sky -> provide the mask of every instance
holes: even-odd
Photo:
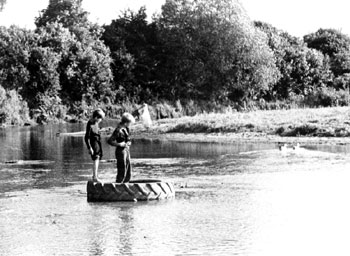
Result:
[[[278,28],[286,31],[293,35],[301,37],[306,34],[313,32],[321,28],[335,28],[341,30],[342,32],[350,35],[350,17],[349,13],[350,7],[350,0],[286,0],[240,0],[252,20],[259,20],[267,22]],[[83,0],[83,6],[90,14],[90,19],[101,24],[107,24],[113,19],[117,18],[122,11],[128,8],[136,10],[142,6],[146,6],[149,16],[156,12],[160,12],[161,6],[166,0]],[[0,25],[8,26],[14,24],[28,28],[34,28],[34,18],[38,15],[39,11],[45,8],[50,0],[7,0],[4,11],[0,13]]]

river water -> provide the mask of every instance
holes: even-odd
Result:
[[[177,194],[175,200],[129,203],[88,203],[86,199],[86,182],[90,176],[92,164],[81,137],[56,136],[57,132],[83,130],[84,124],[4,129],[0,131],[0,161],[25,160],[17,164],[1,164],[0,169],[0,255],[222,255],[350,255],[350,217],[349,197],[350,193],[350,159],[347,155],[349,147],[313,147],[285,153],[280,152],[274,144],[250,144],[185,143],[143,139],[134,141],[132,151],[135,178],[156,178],[174,182]],[[103,163],[100,168],[101,178],[105,181],[113,181],[116,177],[113,163]],[[105,159],[112,159],[115,151],[104,142]]]

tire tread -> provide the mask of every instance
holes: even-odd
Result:
[[[168,182],[161,182],[139,183],[126,183],[122,184],[114,183],[98,183],[90,181],[87,184],[87,193],[88,201],[138,201],[157,200],[175,197],[175,192],[174,188],[172,184]]]

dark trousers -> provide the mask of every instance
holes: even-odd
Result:
[[[118,149],[116,150],[117,170],[117,174],[116,183],[125,183],[130,181],[132,168],[131,166],[130,159],[130,152],[128,149],[124,149],[122,150]]]

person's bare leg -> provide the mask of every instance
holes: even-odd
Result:
[[[98,178],[98,174],[99,162],[99,158],[97,158],[94,162],[93,169],[93,173],[92,180],[95,182],[100,182],[100,180]]]

